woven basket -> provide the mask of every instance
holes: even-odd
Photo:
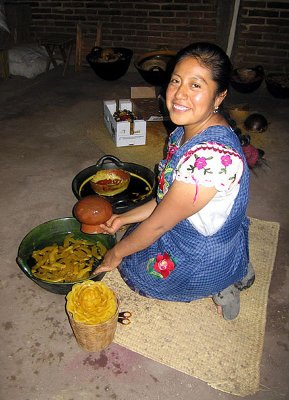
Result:
[[[119,309],[117,309],[116,313],[112,318],[105,322],[94,325],[87,325],[83,323],[77,322],[74,320],[72,314],[68,312],[69,321],[71,326],[77,342],[79,346],[85,350],[90,352],[94,352],[102,350],[109,346],[112,342],[114,337],[118,321]]]

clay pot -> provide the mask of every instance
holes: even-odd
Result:
[[[81,224],[81,232],[91,234],[104,233],[103,229],[99,225],[104,223],[111,217],[113,212],[111,204],[106,200],[100,196],[96,195],[90,195],[78,201],[75,205],[73,210],[75,217]]]
[[[115,47],[104,49],[100,47],[94,47],[91,51],[86,57],[87,61],[95,73],[97,75],[104,80],[111,81],[116,80],[122,77],[127,71],[129,67],[133,53],[131,49],[120,47]]]
[[[256,72],[254,69],[246,68],[241,68],[236,70],[237,74],[238,74],[239,80],[246,83],[251,81],[255,79],[256,77]]]
[[[109,196],[113,196],[122,192],[127,189],[130,181],[130,174],[122,169],[111,169],[105,170],[97,171],[95,175],[91,178],[90,184],[94,192],[100,195]]]
[[[289,97],[289,74],[283,74],[281,73],[277,74],[271,73],[266,76],[265,80],[267,89],[271,95],[277,98],[284,99]]]
[[[266,131],[268,127],[268,123],[265,117],[262,115],[258,113],[254,113],[250,115],[249,115],[244,122],[244,126],[247,131],[254,132],[258,132],[260,133]]]
[[[144,80],[151,85],[156,86],[161,86],[166,85],[169,79],[170,73],[170,68],[174,60],[175,54],[176,56],[176,51],[168,50],[158,50],[142,54],[137,58],[134,64],[136,68]]]
[[[231,86],[237,91],[243,93],[250,93],[258,89],[261,85],[263,81],[264,77],[264,70],[262,66],[258,66],[254,68],[242,68],[234,69],[231,80]]]

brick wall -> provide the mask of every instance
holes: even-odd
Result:
[[[36,36],[46,33],[65,33],[75,35],[77,22],[93,24],[100,20],[103,24],[103,46],[120,46],[132,48],[135,56],[141,53],[163,48],[177,50],[194,41],[209,41],[221,44],[226,51],[227,37],[230,29],[230,14],[232,16],[233,0],[104,0],[87,0],[83,1],[73,0],[18,0],[14,1],[6,0],[5,3],[30,3],[32,18],[31,31]],[[241,0],[236,34],[232,56],[233,66],[255,66],[261,63],[267,72],[282,71],[289,72],[289,0]]]
[[[32,23],[31,28],[35,35],[52,32],[75,34],[77,22],[92,24],[99,20],[103,22],[103,46],[119,46],[131,48],[135,54],[162,48],[173,49],[178,49],[194,41],[203,40],[216,41],[216,0],[166,0],[153,1],[149,0],[88,0],[84,1],[70,0],[61,1],[57,0],[34,0],[29,2],[32,10]],[[20,2],[25,0],[17,0]]]
[[[234,47],[233,58],[235,66],[250,66],[263,65],[266,72],[289,72],[289,0],[269,1],[241,0],[241,5],[239,14],[237,34],[237,39]]]

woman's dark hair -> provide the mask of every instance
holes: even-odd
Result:
[[[221,93],[228,89],[232,71],[232,65],[229,58],[225,52],[218,46],[214,44],[210,43],[202,42],[198,42],[190,45],[179,51],[176,55],[174,62],[174,66],[183,59],[187,57],[191,57],[197,59],[197,61],[211,71],[212,75],[212,79],[216,82],[217,86],[217,94]]]

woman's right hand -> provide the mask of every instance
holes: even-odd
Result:
[[[122,221],[121,215],[113,214],[106,222],[105,224],[100,224],[100,226],[104,231],[104,233],[107,233],[112,235],[116,233],[125,223],[123,222]]]
[[[137,223],[143,221],[151,215],[157,204],[155,199],[153,199],[148,202],[140,206],[121,214],[113,214],[109,220],[107,220],[105,224],[101,224],[100,227],[105,231],[103,233],[114,234],[121,228],[126,225],[129,225],[133,223]]]

